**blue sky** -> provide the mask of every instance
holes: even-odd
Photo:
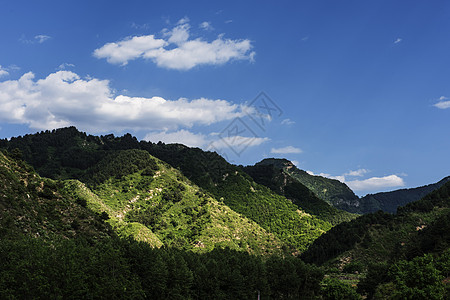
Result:
[[[450,174],[450,137],[450,2],[446,1],[228,1],[222,3],[210,1],[0,1],[0,138],[8,137],[71,125],[92,134],[114,133],[118,135],[129,132],[141,139],[181,143],[217,151],[236,164],[253,164],[266,157],[284,157],[293,161],[302,169],[346,182],[358,195],[432,183]]]

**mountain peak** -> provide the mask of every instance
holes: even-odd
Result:
[[[274,166],[282,169],[288,167],[286,168],[291,168],[294,166],[295,166],[292,162],[286,159],[282,158],[266,158],[261,161],[255,164],[256,165],[272,165]]]

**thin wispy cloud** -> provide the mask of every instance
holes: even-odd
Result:
[[[394,42],[394,44],[397,44],[402,42],[404,40],[401,38],[397,38]]]
[[[205,21],[203,22],[199,25],[199,29],[200,28],[204,30],[209,31],[215,30],[214,29],[211,24],[212,23],[208,22]]]
[[[346,173],[344,173],[344,176],[356,176],[360,177],[368,173],[370,171],[366,169],[359,169],[357,170],[352,170]]]
[[[277,148],[272,148],[270,152],[274,154],[297,154],[302,153],[302,150],[299,148],[298,148],[291,146],[285,146],[287,147]]]
[[[51,39],[51,36],[43,34],[35,35],[33,39],[27,39],[23,34],[19,39],[20,42],[27,44],[37,44],[35,43],[41,44],[45,42],[50,39]]]
[[[63,63],[59,65],[57,69],[60,70],[67,70],[67,69],[75,67],[75,65],[70,63]]]
[[[149,24],[145,23],[146,24],[138,24],[134,22],[132,22],[130,26],[135,29],[142,30],[146,30],[150,28]]]
[[[137,59],[144,59],[152,61],[159,67],[170,69],[183,70],[188,70],[200,65],[221,65],[233,60],[245,60],[252,61],[256,52],[250,51],[253,47],[251,41],[247,39],[237,39],[239,40],[226,39],[223,34],[219,35],[215,40],[209,42],[201,38],[191,39],[189,19],[186,17],[177,22],[177,25],[171,29],[164,29],[162,37],[158,38],[154,34],[141,36],[132,36],[116,42],[108,43],[94,51],[93,55],[100,59],[105,58],[109,63],[113,64],[126,65],[129,61]]]
[[[283,119],[281,123],[281,125],[291,125],[295,124],[295,121],[290,120],[292,119],[286,118],[288,119]]]
[[[51,37],[47,35],[44,35],[40,34],[42,35],[38,35],[33,38],[38,42],[36,43],[41,43],[39,44],[43,43],[48,40],[52,38]]]

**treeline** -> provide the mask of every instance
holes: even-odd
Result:
[[[320,295],[323,272],[317,267],[306,264],[294,257],[271,257],[264,261],[261,257],[225,249],[216,249],[206,254],[201,255],[174,249],[154,249],[144,243],[120,239],[108,239],[93,245],[81,239],[60,239],[47,242],[43,240],[23,236],[14,240],[6,239],[0,240],[0,299],[24,299],[256,299],[259,292],[262,299],[288,299],[311,298]]]
[[[450,287],[448,283],[448,279],[450,275],[450,251],[448,248],[445,252],[436,255],[428,254],[416,257],[410,260],[400,260],[391,264],[383,263],[371,265],[366,276],[358,284],[357,291],[369,299],[431,299],[435,300],[446,299],[450,296]]]

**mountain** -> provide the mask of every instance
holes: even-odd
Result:
[[[260,239],[276,248],[279,242],[253,222],[246,220],[200,191],[177,171],[141,150],[123,150],[105,157],[94,167],[85,173],[87,180],[99,197],[84,184],[76,180],[56,180],[40,177],[30,166],[20,159],[20,151],[7,152],[2,150],[0,156],[0,299],[187,299],[251,299],[260,295],[265,298],[298,298],[306,295],[311,298],[320,295],[323,273],[319,268],[304,263],[294,256],[283,257],[276,255],[264,259],[260,256],[263,252],[252,251],[252,255],[245,251],[233,251],[230,240],[240,243],[248,249],[255,247],[261,250]],[[155,221],[163,227],[163,223],[177,221],[187,224],[187,228],[176,227],[173,231],[155,230],[155,234],[141,225],[135,227],[131,220],[124,227],[128,214],[136,203],[140,203],[142,212],[146,203],[161,210]],[[192,222],[204,236],[203,244],[196,244],[201,249],[215,245],[219,246],[200,255],[193,249],[186,251],[172,244],[158,249],[157,240],[147,240],[156,237],[163,242],[167,240],[180,242],[175,237],[184,237],[184,230],[191,231],[187,215],[205,222]],[[129,200],[128,196],[134,193],[145,192],[137,186],[148,180],[153,197],[145,202]],[[158,200],[174,203],[166,211],[157,205],[153,205]],[[128,238],[136,228],[140,242]],[[206,213],[196,212],[198,201],[203,201],[201,207]],[[146,166],[143,170],[135,169],[140,163]],[[129,209],[122,220],[121,213]],[[164,233],[176,235],[170,239]],[[182,210],[193,209],[184,215]],[[107,175],[114,170],[114,178]],[[170,185],[174,189],[166,188],[164,184]],[[198,198],[192,197],[199,191]]]
[[[329,204],[337,208],[351,212],[356,212],[359,205],[359,199],[347,185],[337,180],[308,174],[306,171],[298,169],[293,163],[285,159],[267,158],[256,164],[256,166],[270,165],[282,170],[291,177],[310,189],[317,197],[325,201]]]
[[[320,199],[292,175],[298,173],[288,161],[273,160],[247,167],[230,165],[218,154],[175,144],[139,142],[129,134],[122,136],[89,136],[72,127],[0,141],[0,215],[0,299],[104,298],[111,299],[249,299],[258,297],[276,299],[360,299],[361,295],[369,299],[446,299],[450,293],[450,180],[419,200],[398,208],[395,215],[379,211],[360,216],[348,222],[340,222],[349,214],[343,213]]]
[[[360,203],[359,210],[362,213],[367,213],[374,212],[380,210],[392,213],[396,213],[397,207],[406,205],[407,204],[419,200],[428,194],[440,188],[441,186],[450,181],[450,176],[448,176],[436,183],[431,184],[415,188],[405,189],[401,189],[389,192],[384,192],[373,194],[369,194],[359,199]]]
[[[108,135],[98,137],[79,132],[74,126],[0,141],[0,146],[11,150],[19,148],[25,160],[30,164],[43,176],[61,180],[73,179],[78,180],[88,188],[108,207],[107,212],[111,219],[119,218],[123,221],[146,224],[148,229],[157,234],[161,242],[179,244],[185,247],[188,243],[192,248],[199,228],[187,223],[178,224],[178,219],[188,222],[194,217],[185,215],[194,211],[198,214],[203,206],[220,206],[223,214],[232,216],[232,210],[241,217],[255,223],[275,238],[263,235],[258,239],[267,241],[280,240],[287,250],[303,252],[313,240],[332,227],[330,223],[308,213],[284,197],[257,183],[239,167],[230,164],[216,153],[203,151],[197,148],[190,148],[179,144],[166,145],[162,143],[140,142],[129,134],[119,137]],[[162,186],[146,187],[158,181],[144,173],[156,174],[157,171],[144,164],[154,160],[161,170],[169,170],[165,163],[179,170],[171,169],[169,176],[161,176],[165,181]],[[158,204],[161,196],[167,192],[171,207]],[[146,204],[147,199],[152,196],[150,190],[154,192],[160,189],[155,204]],[[247,248],[248,243],[241,242],[242,246],[236,245],[236,239],[230,239],[231,246]],[[156,221],[147,219],[146,215],[155,215],[156,209],[160,218]],[[136,155],[136,162],[132,163],[128,158]],[[219,230],[220,226],[203,227],[199,227]],[[144,158],[144,152],[153,158]],[[132,156],[129,152],[124,153],[120,151],[132,151]],[[134,227],[133,232],[140,231]],[[273,249],[278,248],[275,242]],[[243,230],[235,229],[244,234]],[[258,232],[252,229],[248,232]],[[179,201],[180,195],[183,201]],[[229,207],[228,213],[225,207]]]
[[[349,213],[345,211],[337,209],[318,197],[295,177],[292,176],[293,172],[289,172],[294,166],[290,161],[282,159],[266,159],[252,166],[243,167],[244,171],[252,177],[255,182],[267,186],[273,191],[288,198],[295,204],[303,209],[308,213],[315,215],[329,222],[334,225],[338,224],[344,221],[348,221],[357,217],[357,215]]]
[[[419,200],[398,208],[398,213],[394,215],[379,211],[361,216],[347,223],[343,223],[336,226],[316,240],[301,257],[304,261],[326,266],[330,269],[337,268],[345,273],[358,271],[367,275],[361,279],[360,290],[371,298],[377,293],[389,299],[394,295],[398,298],[414,298],[421,294],[423,298],[441,299],[445,290],[442,284],[445,278],[450,277],[450,269],[448,265],[450,258],[450,183],[448,180],[444,185]],[[413,275],[412,270],[433,274],[438,274],[431,280],[437,285],[438,297],[433,297],[433,289],[427,290],[431,283],[422,282],[428,280],[418,273]],[[416,287],[420,290],[409,290]],[[390,284],[389,290],[386,284]]]
[[[398,213],[394,215],[380,211],[360,216],[356,219],[336,226],[315,241],[303,255],[305,261],[318,263],[337,262],[343,253],[366,264],[390,260],[394,258],[403,258],[408,256],[408,247],[417,247],[416,238],[425,228],[432,226],[439,218],[447,216],[450,211],[450,181],[419,200],[398,208]]]

